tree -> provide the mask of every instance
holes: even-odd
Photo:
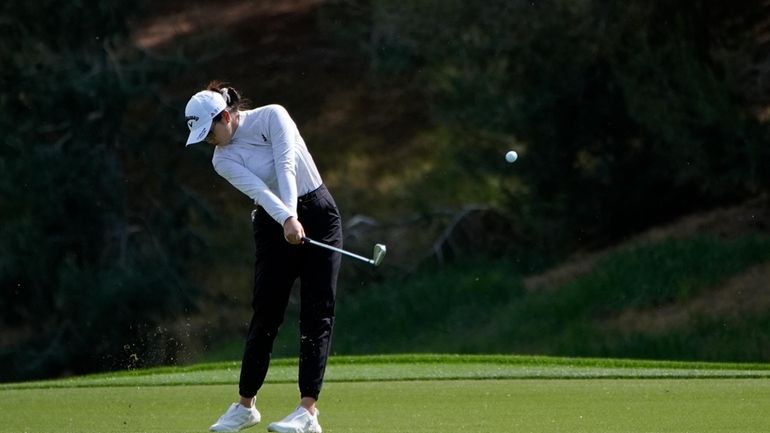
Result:
[[[413,71],[431,103],[433,117],[440,128],[450,128],[456,167],[475,176],[479,184],[499,176],[499,157],[514,142],[523,155],[516,168],[523,186],[510,193],[509,206],[536,235],[531,238],[548,250],[565,252],[604,244],[684,213],[738,201],[767,190],[768,178],[757,168],[770,160],[766,142],[769,132],[751,110],[756,95],[749,96],[742,85],[756,62],[766,62],[758,26],[770,15],[764,1],[753,1],[727,5],[715,0],[688,2],[650,1],[612,2],[588,1],[489,1],[482,4],[457,1],[425,1],[406,4],[384,0],[357,3],[357,14],[371,19],[370,33],[357,39],[367,41],[374,71],[387,77]],[[492,159],[490,149],[499,152]]]
[[[183,274],[185,260],[198,242],[184,224],[200,205],[159,170],[157,160],[144,167],[145,173],[159,176],[151,185],[137,185],[125,164],[135,164],[152,144],[147,127],[131,108],[148,96],[156,94],[151,77],[167,73],[131,45],[127,37],[126,9],[113,0],[95,3],[38,1],[2,5],[3,36],[0,45],[3,60],[2,77],[4,91],[0,103],[0,125],[5,134],[0,146],[0,318],[7,345],[0,348],[0,380],[21,379],[165,362],[170,354],[153,355],[158,325],[194,307],[197,289]],[[56,14],[42,15],[40,11],[56,10]]]

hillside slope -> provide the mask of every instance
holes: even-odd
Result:
[[[651,230],[614,247],[577,257],[544,273],[527,277],[514,258],[430,267],[411,275],[368,286],[341,299],[335,349],[340,353],[416,352],[517,353],[560,355],[746,361],[770,361],[770,353],[764,349],[770,342],[770,213],[767,199],[763,197],[742,205],[686,217],[675,223]]]
[[[685,333],[707,323],[721,323],[727,328],[729,324],[743,323],[753,319],[767,317],[770,312],[770,260],[761,260],[742,271],[684,299],[677,299],[651,306],[626,308],[610,317],[601,319],[601,326],[609,332],[617,333],[625,338],[662,338],[673,333]],[[691,239],[697,237],[711,237],[727,241],[756,236],[763,237],[770,235],[770,202],[767,197],[760,197],[741,205],[723,208],[684,217],[670,224],[654,228],[638,235],[619,245],[605,250],[578,255],[564,263],[544,273],[527,277],[524,282],[526,290],[533,292],[547,292],[559,297],[558,289],[596,270],[596,265],[608,258],[623,252],[673,239]],[[654,274],[655,268],[648,271]]]
[[[727,243],[755,235],[768,235],[770,220],[766,196],[746,204],[686,217],[676,223],[647,231],[608,250],[585,252],[544,273],[523,277],[515,263],[504,262],[470,268],[446,266],[377,282],[360,272],[360,286],[341,299],[339,349],[342,353],[391,350],[482,351],[522,351],[567,354],[618,354],[600,342],[591,347],[577,347],[585,339],[610,335],[618,341],[642,341],[636,350],[644,355],[650,339],[677,346],[688,335],[684,330],[703,325],[712,330],[715,323],[752,317],[762,321],[768,312],[768,261],[752,257],[744,267],[684,299],[657,299],[650,305],[622,305],[611,313],[597,314],[576,325],[560,318],[552,303],[593,273],[601,273],[606,261],[639,248],[652,247],[672,239],[714,238]],[[297,120],[347,218],[364,209],[394,218],[414,204],[403,179],[418,179],[433,164],[440,164],[440,137],[423,137],[417,127],[429,122],[422,98],[414,97],[418,91],[408,86],[408,76],[400,88],[387,87],[387,83],[365,83],[366,59],[343,50],[321,37],[318,1],[265,2],[255,6],[248,2],[227,0],[213,5],[196,1],[190,7],[157,11],[157,16],[135,24],[135,41],[156,56],[175,56],[191,62],[188,73],[169,85],[177,106],[182,106],[190,92],[214,77],[226,79],[239,86],[256,104],[276,102],[287,106]],[[209,247],[228,255],[227,264],[197,272],[208,293],[200,315],[179,324],[179,340],[202,351],[223,335],[237,335],[242,325],[231,316],[247,317],[252,250],[245,219],[251,205],[212,173],[205,157],[200,165],[190,164],[183,176],[195,191],[202,191],[224,214],[221,219],[238,223],[232,230],[216,232],[217,240]],[[540,333],[577,325],[549,342],[526,344],[526,339],[537,341]],[[541,305],[550,323],[518,320]],[[718,357],[730,355],[663,351],[649,356]],[[415,241],[414,235],[400,231],[395,238],[405,245]],[[399,256],[398,244],[393,244],[389,263]],[[444,195],[456,192],[453,186],[442,185]],[[403,262],[418,256],[400,251]],[[721,252],[732,254],[732,243]],[[762,356],[761,349],[745,356]],[[417,334],[405,342],[404,333]],[[698,263],[712,265],[708,259]]]
[[[671,238],[687,238],[699,235],[708,235],[727,239],[756,234],[770,234],[770,198],[763,196],[739,205],[715,209],[710,211],[685,216],[676,221],[650,229],[633,237],[618,245],[598,251],[583,252],[577,253],[564,263],[541,274],[530,276],[525,280],[526,290],[546,290],[589,272],[598,260],[619,251]]]

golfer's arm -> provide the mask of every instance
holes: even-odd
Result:
[[[245,194],[253,200],[256,204],[262,206],[281,226],[291,216],[297,216],[295,211],[291,211],[280,198],[275,195],[260,178],[255,175],[245,167],[237,162],[227,159],[221,159],[214,162],[215,171],[237,189]]]
[[[268,123],[269,133],[271,138],[273,155],[277,179],[279,197],[289,210],[296,214],[297,200],[297,177],[296,148],[298,129],[286,110],[281,105],[270,105],[271,111]]]

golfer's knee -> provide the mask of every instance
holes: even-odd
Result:
[[[334,316],[328,316],[324,317],[306,317],[300,319],[300,331],[303,337],[312,338],[317,338],[331,333],[334,323]]]

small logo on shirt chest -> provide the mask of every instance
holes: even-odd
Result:
[[[263,140],[263,141],[267,142],[267,138],[262,132],[261,136]]]

